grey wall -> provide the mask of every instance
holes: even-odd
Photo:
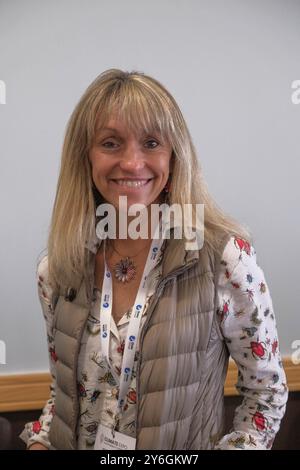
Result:
[[[6,84],[6,104],[0,104],[1,196],[1,241],[0,248],[1,300],[0,339],[6,343],[7,365],[0,365],[0,374],[46,370],[48,366],[45,329],[35,283],[35,266],[38,255],[45,246],[48,227],[58,174],[61,147],[67,119],[84,90],[97,75],[108,68],[137,69],[154,76],[168,88],[177,100],[187,120],[211,192],[220,206],[251,228],[254,234],[258,261],[264,271],[272,296],[279,331],[282,354],[292,354],[291,342],[300,338],[300,320],[298,303],[299,227],[299,140],[300,106],[291,102],[292,82],[300,78],[300,2],[287,0],[278,1],[146,0],[121,0],[5,1],[0,1],[0,79]]]

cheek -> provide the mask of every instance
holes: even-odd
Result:
[[[170,156],[165,154],[161,154],[157,160],[156,159],[155,166],[156,170],[160,173],[168,173],[170,168]]]
[[[161,162],[161,172],[164,173],[165,176],[168,176],[170,169],[170,161],[166,159]]]
[[[96,171],[98,164],[98,160],[94,151],[91,150],[89,153],[89,163],[90,161],[91,171],[94,178],[96,175]]]
[[[98,152],[91,152],[89,158],[91,163],[93,176],[97,178],[98,179],[104,176],[110,171],[111,167],[112,166],[110,161]]]
[[[170,169],[171,163],[171,159],[172,157],[171,152],[167,152],[169,153],[164,154],[162,160],[163,165],[165,170],[169,171]]]

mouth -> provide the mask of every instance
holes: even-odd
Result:
[[[131,191],[138,190],[148,185],[154,178],[149,178],[151,179],[111,179],[110,182],[116,187],[123,189],[123,188]]]

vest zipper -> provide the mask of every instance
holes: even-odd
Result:
[[[140,393],[139,376],[141,361],[142,353],[141,355],[142,349],[142,344],[146,331],[146,327],[150,320],[152,314],[157,303],[159,299],[164,286],[171,279],[177,276],[192,266],[195,265],[198,260],[198,258],[191,261],[184,266],[172,272],[160,281],[156,289],[155,299],[153,299],[153,303],[148,307],[148,311],[146,319],[144,324],[141,330],[140,339],[139,355],[137,363],[136,376],[136,437],[137,435],[138,413],[139,407],[138,405],[140,397],[139,395]]]

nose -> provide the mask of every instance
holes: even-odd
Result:
[[[120,166],[122,170],[126,171],[135,171],[137,172],[143,169],[145,165],[144,154],[141,148],[139,147],[138,143],[133,142],[127,144],[120,160]]]

